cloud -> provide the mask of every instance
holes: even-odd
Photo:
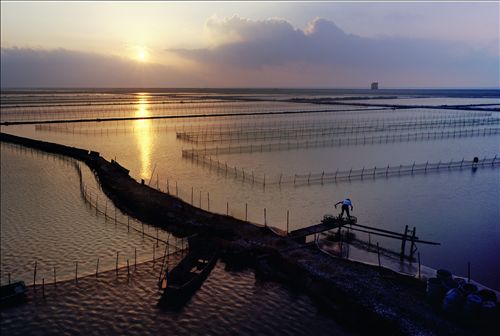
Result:
[[[39,88],[50,87],[168,87],[190,85],[193,78],[185,75],[176,69],[158,64],[144,64],[114,56],[61,49],[46,50],[40,49],[18,48],[1,48],[1,71],[0,75],[2,88],[35,87]]]
[[[368,38],[347,33],[330,20],[315,19],[304,29],[298,29],[285,20],[276,18],[258,21],[234,16],[226,19],[210,18],[205,27],[213,37],[214,45],[208,48],[192,49],[172,49],[166,50],[184,61],[169,65],[140,63],[127,59],[106,55],[63,49],[48,50],[23,48],[1,48],[1,88],[28,87],[247,87],[368,87],[370,82],[379,81],[382,87],[500,87],[499,40],[495,40],[485,49],[474,49],[458,42],[449,42],[426,39],[391,38],[386,37]]]
[[[212,35],[219,36],[221,41],[231,40],[210,48],[194,49],[179,49],[169,50],[180,56],[203,64],[228,71],[230,67],[258,71],[288,67],[294,64],[323,69],[324,75],[317,78],[319,84],[343,86],[345,82],[353,85],[351,77],[360,77],[364,74],[364,83],[377,79],[390,85],[455,86],[499,86],[499,62],[498,55],[492,55],[491,48],[498,50],[498,41],[494,41],[489,50],[471,49],[462,43],[422,39],[394,38],[366,38],[346,33],[333,22],[323,19],[314,19],[305,30],[296,29],[288,21],[277,19],[254,21],[234,16],[228,19],[220,20],[211,17],[206,26]],[[347,77],[335,77],[328,80],[328,76],[342,73]]]

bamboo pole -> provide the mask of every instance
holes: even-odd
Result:
[[[36,281],[37,265],[37,261],[35,261],[34,269],[33,284],[33,289],[36,290]]]
[[[418,257],[418,277],[420,281],[421,278],[421,266],[420,253],[419,251],[417,255]]]
[[[405,246],[407,237],[408,225],[406,225],[402,241],[401,248],[400,257],[401,259],[404,258],[405,252]]]
[[[289,232],[289,210],[287,210],[287,223],[286,221],[287,229],[287,236]]]
[[[378,266],[381,267],[380,252],[379,244],[377,241],[377,250],[378,262]]]
[[[415,250],[415,239],[416,231],[416,227],[413,227],[413,230],[411,238],[410,253],[410,258],[414,258],[413,257]]]
[[[118,265],[119,255],[119,251],[117,251],[116,256],[116,274],[118,277]]]
[[[155,262],[155,246],[153,243],[153,268],[154,270]]]

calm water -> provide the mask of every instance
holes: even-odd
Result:
[[[275,283],[257,281],[251,271],[233,272],[224,270],[223,264],[219,262],[205,282],[181,311],[164,310],[156,306],[161,295],[157,288],[157,276],[160,271],[158,262],[153,270],[151,263],[138,266],[132,273],[129,282],[125,271],[121,270],[117,279],[113,271],[98,278],[92,277],[81,279],[76,286],[73,281],[58,284],[56,293],[51,285],[46,288],[46,299],[42,299],[40,291],[30,298],[32,304],[22,305],[18,308],[0,311],[1,321],[0,330],[3,335],[159,335],[167,334],[178,335],[303,335],[307,334],[322,335],[350,335],[328,316],[319,311],[307,296],[300,293],[296,293]]]
[[[499,154],[499,136],[439,137],[432,140],[402,141],[250,153],[216,155],[212,158],[267,179],[268,185],[253,185],[182,157],[182,150],[247,145],[324,140],[351,137],[399,135],[412,133],[457,131],[498,128],[498,122],[485,125],[463,124],[450,125],[451,121],[479,119],[499,119],[496,113],[426,109],[373,111],[358,107],[327,106],[336,112],[305,114],[166,120],[144,120],[57,125],[2,127],[3,131],[95,150],[108,159],[114,158],[131,170],[131,175],[163,190],[169,189],[172,194],[177,181],[180,198],[206,209],[210,197],[210,210],[225,214],[228,205],[230,215],[245,218],[245,204],[248,204],[248,220],[263,224],[265,207],[267,224],[286,229],[286,212],[290,211],[290,230],[319,222],[325,213],[336,212],[332,204],[347,196],[353,200],[359,223],[402,232],[405,225],[417,228],[417,235],[422,239],[441,242],[441,246],[418,245],[423,263],[434,268],[446,268],[462,276],[467,272],[467,261],[471,262],[473,279],[500,290],[500,273],[496,266],[500,248],[500,172],[498,168],[486,167],[476,170],[441,171],[420,175],[358,180],[347,182],[295,187],[289,184],[281,186],[268,184],[283,176],[377,167],[406,164],[490,157]],[[270,102],[239,102],[220,100],[225,93],[213,93],[217,101],[212,102],[192,92],[163,95],[157,92],[153,95],[116,94],[104,96],[77,97],[84,102],[98,100],[102,103],[128,102],[118,106],[88,106],[80,101],[78,107],[71,107],[70,116],[133,116],[174,115],[198,113],[270,112],[290,109],[297,111],[318,109],[317,105],[284,103],[279,100],[297,96],[313,96],[360,95],[364,92],[300,92],[276,93],[248,92],[247,96],[276,99]],[[234,131],[265,130],[270,135],[288,131],[293,127],[302,129],[295,138],[281,138],[277,135],[263,139],[241,136],[238,140],[189,143],[176,138],[176,130],[202,133]],[[473,92],[454,99],[450,95],[419,100],[416,96],[424,93],[415,92],[387,103],[458,104],[478,104],[499,101],[494,91],[483,95]],[[404,122],[412,127],[408,129],[383,129],[369,133],[351,132],[340,134],[321,135],[310,130],[321,125],[385,125]],[[68,107],[34,107],[22,107],[21,118],[41,120],[49,116],[63,116]],[[400,242],[378,239],[383,245],[397,249]],[[31,105],[39,104],[40,97],[29,97]],[[430,127],[424,123],[439,122],[443,124]],[[67,94],[64,99],[77,99]],[[46,105],[51,99],[43,96]],[[58,103],[64,100],[57,95]]]
[[[9,272],[12,279],[23,280],[27,283],[33,283],[34,262],[37,261],[37,283],[53,281],[53,270],[55,266],[57,280],[74,278],[77,261],[79,276],[95,272],[98,257],[100,271],[116,267],[116,252],[119,252],[119,265],[123,266],[129,258],[131,265],[134,261],[137,252],[137,262],[153,259],[152,250],[156,242],[154,238],[132,231],[128,231],[126,226],[119,224],[96,213],[95,209],[87,205],[81,196],[78,175],[72,161],[64,161],[59,158],[36,151],[24,150],[2,143],[1,147],[1,181],[2,185],[1,210],[1,279],[3,284],[7,283]],[[97,189],[91,184],[96,180],[85,174],[92,174],[84,170],[85,181],[89,183],[89,192]],[[146,225],[146,231],[155,236],[150,227]],[[105,196],[100,194],[102,206]],[[164,245],[160,244],[159,250],[164,251]],[[112,208],[109,204],[110,214]]]

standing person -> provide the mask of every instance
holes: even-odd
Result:
[[[334,206],[336,209],[338,204],[342,204],[341,210],[341,214],[339,216],[340,219],[342,219],[344,212],[345,211],[349,220],[351,219],[349,209],[350,206],[352,212],[353,210],[353,208],[352,201],[348,198],[345,199],[336,203]]]

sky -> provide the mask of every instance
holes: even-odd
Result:
[[[30,87],[240,87],[326,88],[366,88],[374,81],[378,81],[381,88],[500,88],[500,2],[131,2],[15,2],[1,1],[1,88]]]

